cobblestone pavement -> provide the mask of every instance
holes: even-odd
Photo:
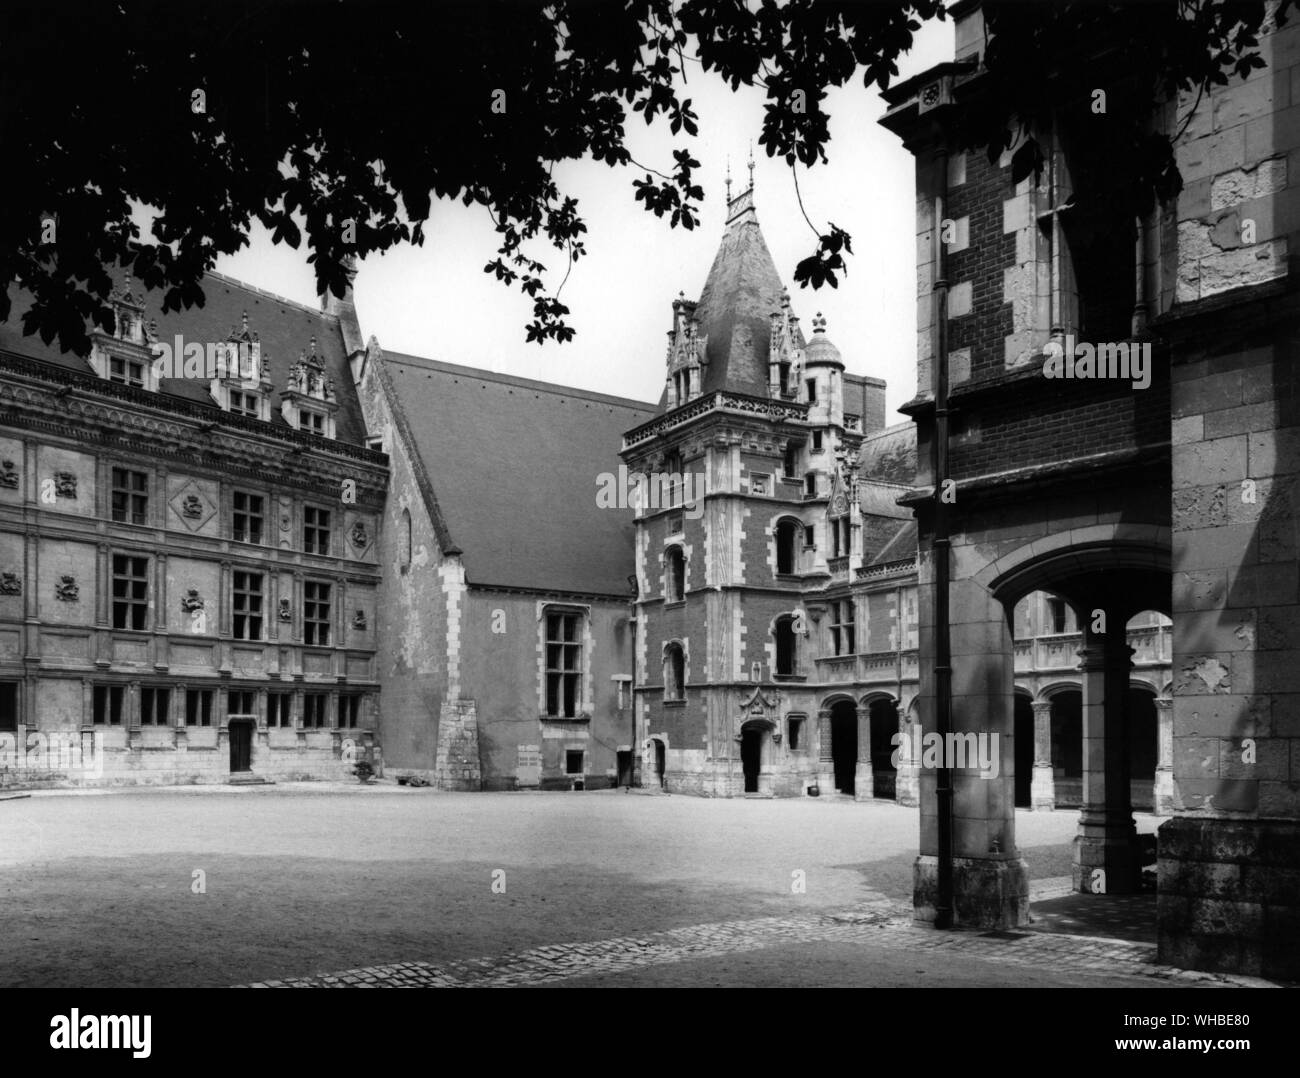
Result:
[[[1046,969],[1065,975],[1102,975],[1109,980],[1132,978],[1205,986],[1266,987],[1270,983],[1253,978],[1213,975],[1156,965],[1154,947],[1119,940],[1049,934],[1035,931],[1003,933],[938,932],[915,923],[907,907],[884,898],[835,914],[772,917],[703,924],[659,933],[542,947],[436,966],[422,961],[364,967],[315,977],[288,978],[237,986],[257,988],[373,988],[514,987],[541,986],[578,978],[605,977],[664,965],[725,957],[795,944],[836,943],[905,951],[912,957],[924,953]],[[1048,894],[1060,891],[1060,880],[1039,881],[1037,891]]]
[[[1113,935],[1074,913],[1069,939],[995,938],[932,932],[911,923],[910,899],[919,828],[918,813],[893,804],[812,799],[760,801],[629,795],[615,791],[562,794],[454,794],[389,786],[286,784],[256,789],[190,787],[149,790],[44,791],[1,805],[0,902],[6,910],[6,931],[0,934],[0,986],[103,988],[304,984],[520,985],[661,984],[812,985],[1019,984],[1038,987],[1151,983],[1149,937],[1124,945],[1088,938]],[[1032,879],[1032,902],[1066,902],[1076,813],[1017,813],[1017,842]],[[1140,816],[1138,828],[1150,831],[1158,821]]]

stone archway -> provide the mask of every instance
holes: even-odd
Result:
[[[1053,521],[1081,518],[1076,497],[1064,494],[1025,501],[997,498],[997,513],[980,501],[982,516],[963,508],[951,532],[948,596],[951,658],[952,732],[995,742],[999,765],[996,774],[950,765],[951,799],[940,805],[940,769],[922,767],[919,780],[922,815],[947,811],[951,826],[951,890],[941,891],[940,828],[923,833],[915,874],[914,904],[917,918],[960,926],[1010,928],[1028,919],[1028,866],[1015,845],[1014,675],[1012,621],[1016,602],[1033,590],[1048,591],[1064,598],[1086,618],[1078,679],[1083,686],[1085,784],[1083,809],[1074,846],[1074,885],[1089,891],[1094,869],[1102,869],[1110,892],[1128,892],[1140,886],[1140,853],[1129,803],[1121,695],[1106,694],[1106,684],[1128,686],[1129,664],[1123,629],[1130,611],[1169,608],[1169,528],[1156,524],[1092,524],[1058,529]],[[925,675],[937,665],[939,650],[934,624],[921,619],[919,658],[922,676],[919,711],[924,734],[937,730],[935,680]],[[921,539],[918,584],[922,609],[932,609],[936,572],[926,513],[918,511]],[[1093,631],[1092,611],[1102,609],[1105,623],[1119,629],[1108,636]]]
[[[1027,591],[1046,590],[1062,596],[1074,607],[1083,631],[1080,657],[1080,736],[1081,776],[1080,819],[1074,845],[1073,885],[1078,892],[1131,894],[1141,889],[1141,851],[1133,818],[1133,702],[1130,692],[1133,649],[1128,645],[1126,627],[1132,616],[1146,609],[1169,611],[1169,552],[1150,542],[1161,530],[1152,525],[1140,529],[1146,542],[1135,536],[1121,539],[1120,526],[1110,526],[1112,540],[1103,542],[1101,526],[1085,530],[1093,541],[1035,553],[1032,545],[1005,556],[984,570],[990,593],[1008,612]],[[1155,769],[1155,707],[1150,708],[1150,752],[1142,755],[1144,768],[1149,755],[1152,775]],[[1060,745],[1067,752],[1073,738],[1063,729]],[[1064,799],[1058,782],[1058,804]]]

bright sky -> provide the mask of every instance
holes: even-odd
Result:
[[[498,245],[485,209],[435,202],[424,247],[403,246],[363,261],[354,290],[362,331],[386,349],[644,400],[657,401],[663,386],[666,332],[671,326],[671,302],[680,291],[697,300],[718,245],[724,225],[724,173],[730,156],[734,194],[744,189],[749,142],[761,132],[763,89],[743,89],[733,94],[723,81],[688,62],[686,93],[700,119],[699,136],[680,140],[703,165],[695,174],[705,191],[702,224],[690,233],[646,212],[634,200],[632,181],[644,173],[583,161],[555,171],[562,192],[575,196],[588,226],[587,255],[575,265],[561,296],[577,334],[569,343],[526,344],[524,326],[531,318],[531,300],[482,271]],[[864,90],[860,78],[827,98],[831,120],[827,163],[799,173],[804,206],[819,229],[831,221],[852,234],[854,253],[838,289],[801,289],[793,284],[794,266],[815,250],[816,238],[799,210],[790,169],[759,150],[754,171],[756,206],[765,238],[805,326],[819,310],[850,371],[887,379],[887,423],[904,420],[893,411],[915,391],[915,238],[913,158],[895,137],[876,124],[885,107],[875,88]],[[303,303],[316,304],[314,277],[305,250],[275,245],[259,224],[244,252],[218,260],[217,271]],[[916,48],[900,63],[900,80],[953,57],[952,22],[927,24],[917,36]],[[627,122],[632,157],[670,173],[672,141],[665,122],[648,131],[638,115]],[[528,252],[548,266],[552,290],[564,273],[563,255],[542,241]]]

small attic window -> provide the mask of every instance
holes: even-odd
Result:
[[[110,358],[109,380],[118,383],[143,388],[145,384],[145,366],[143,362],[114,356]]]
[[[324,435],[324,417],[321,413],[306,409],[299,409],[298,418],[298,429],[319,436]]]
[[[258,395],[235,390],[231,390],[229,394],[230,405],[229,410],[234,414],[256,419],[262,417]]]

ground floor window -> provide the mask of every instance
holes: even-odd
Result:
[[[170,688],[145,686],[140,689],[140,707],[139,712],[141,725],[170,726],[170,714],[171,692]]]
[[[340,697],[338,713],[338,726],[342,729],[357,729],[360,712],[361,696],[354,694]]]
[[[802,748],[804,721],[804,717],[791,717],[787,719],[788,725],[788,748],[792,751],[797,751]]]
[[[286,693],[269,693],[267,700],[267,727],[272,728],[292,728],[292,694]]]
[[[97,685],[93,687],[92,706],[92,722],[97,725],[121,725],[125,695],[125,687],[116,685]]]
[[[0,682],[0,733],[16,733],[18,722],[18,682]]]
[[[303,727],[309,729],[320,729],[326,727],[327,695],[323,693],[306,693],[304,697],[304,706]]]
[[[186,693],[186,726],[210,727],[212,723],[212,707],[213,691],[188,689]]]
[[[585,752],[582,750],[570,750],[565,753],[566,769],[566,774],[573,775],[580,775],[584,773],[584,762]]]

